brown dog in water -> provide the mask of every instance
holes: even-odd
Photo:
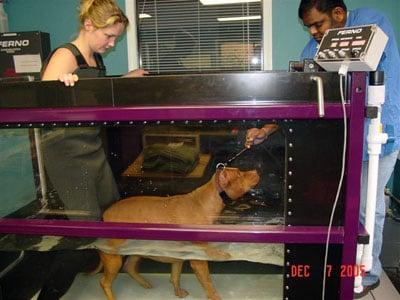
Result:
[[[218,169],[209,182],[187,194],[166,197],[148,196],[137,196],[124,199],[114,204],[103,213],[103,221],[108,222],[149,223],[199,225],[212,225],[224,208],[224,204],[220,194],[224,191],[230,199],[235,200],[241,197],[258,183],[260,175],[254,170],[245,172],[235,168]],[[105,253],[100,251],[101,262],[104,267],[104,275],[101,281],[101,285],[108,299],[114,300],[111,286],[122,265],[122,255]],[[211,282],[207,261],[195,260],[190,260],[191,267],[206,292],[209,299],[220,299]],[[179,287],[179,279],[183,261],[179,259],[164,257],[147,257],[156,260],[172,264],[171,280],[174,286],[175,294],[179,297],[185,297],[188,293]],[[141,256],[131,255],[125,269],[138,283],[147,288],[152,286],[138,273],[137,266]],[[211,259],[226,259],[231,256],[219,250],[208,246],[207,243],[194,243],[200,246]],[[125,240],[109,240],[109,244],[116,250]]]

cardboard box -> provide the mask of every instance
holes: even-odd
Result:
[[[36,31],[30,32],[6,32],[0,34],[0,77],[5,78],[10,77],[33,76],[37,79],[40,79],[40,71],[44,60],[46,59],[50,52],[50,38],[48,33]]]

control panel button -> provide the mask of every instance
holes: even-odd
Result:
[[[344,50],[340,50],[338,53],[339,57],[341,58],[345,58],[346,56],[346,52]]]
[[[328,50],[328,56],[331,58],[336,58],[336,55],[334,51],[330,50],[329,52]]]
[[[351,52],[352,57],[359,57],[360,51],[358,50],[353,49]]]

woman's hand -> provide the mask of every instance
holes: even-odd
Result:
[[[141,77],[145,75],[148,75],[149,73],[149,72],[143,69],[135,69],[137,70],[130,71],[126,74],[121,77]]]
[[[71,86],[71,87],[75,85],[75,81],[76,83],[79,79],[79,78],[76,74],[68,73],[69,74],[64,74],[60,75],[58,79],[66,85],[64,86]]]

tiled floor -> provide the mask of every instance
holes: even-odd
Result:
[[[372,291],[367,295],[360,299],[367,300],[396,300],[400,299],[400,295],[395,288],[388,277],[387,277],[386,273],[383,273],[381,277],[381,282],[378,288],[377,288]]]
[[[278,299],[282,299],[282,275],[251,275],[213,274],[213,281],[222,299],[272,300]],[[126,274],[121,273],[114,282],[113,289],[118,300],[139,299],[148,300],[161,299],[170,300],[179,299],[174,295],[172,286],[169,281],[169,275],[165,274],[144,274],[145,278],[152,283],[154,289],[143,289]],[[106,299],[102,290],[99,284],[100,274],[93,276],[80,274],[78,275],[69,291],[61,300],[95,300]],[[380,286],[361,299],[368,300],[396,300],[400,299],[400,295],[394,287],[385,273],[382,274]],[[182,274],[181,282],[181,286],[187,290],[189,294],[185,299],[189,300],[206,299],[204,292],[193,274]],[[232,284],[232,282],[240,282],[240,284]],[[244,286],[245,291],[241,290]]]
[[[230,299],[267,300],[265,299],[276,300],[282,300],[282,275],[251,275],[213,274],[213,282],[218,292],[222,299]],[[161,299],[165,300],[169,299],[174,300],[179,299],[174,294],[172,286],[169,281],[169,274],[142,274],[153,285],[153,289],[144,289],[135,282],[126,273],[119,274],[113,285],[113,290],[117,299],[122,300],[135,299],[148,300]],[[61,300],[95,300],[106,299],[102,290],[99,284],[100,274],[94,276],[78,275],[68,293]],[[200,299],[207,299],[204,291],[193,274],[182,274],[181,283],[181,287],[187,290],[190,294],[183,299],[189,300]],[[237,282],[241,284],[231,284]]]

